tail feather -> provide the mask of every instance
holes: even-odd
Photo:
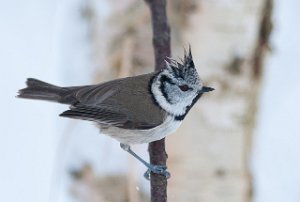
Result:
[[[66,96],[71,93],[69,89],[68,88],[64,88],[47,83],[36,79],[30,78],[28,78],[26,82],[27,86],[26,88],[19,90],[17,97],[21,98],[34,99],[51,101],[56,102],[65,103],[64,101]]]

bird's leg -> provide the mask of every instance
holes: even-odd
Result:
[[[139,156],[131,150],[130,146],[126,144],[120,143],[120,147],[124,150],[126,151],[141,162],[142,163],[149,169],[145,172],[144,177],[149,180],[150,178],[150,173],[152,172],[158,174],[164,175],[166,178],[170,178],[170,174],[167,170],[167,167],[164,165],[153,165],[149,163],[144,160]]]

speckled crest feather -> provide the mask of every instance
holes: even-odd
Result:
[[[182,60],[180,57],[180,62],[172,58],[168,57],[166,57],[166,64],[168,68],[171,68],[174,73],[175,76],[178,77],[184,78],[187,81],[192,84],[200,84],[201,81],[199,77],[193,61],[193,59],[191,51],[191,47],[189,45],[189,48],[188,53],[184,48],[184,57]]]

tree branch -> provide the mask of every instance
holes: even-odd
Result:
[[[150,8],[152,21],[153,37],[153,43],[155,59],[155,70],[159,70],[163,68],[165,64],[164,60],[166,56],[171,56],[170,39],[170,29],[168,23],[166,9],[166,0],[145,0]],[[151,173],[151,202],[167,202],[167,179],[162,175]],[[149,144],[149,150],[150,160],[151,164],[158,165],[166,165],[167,155],[165,148],[165,139],[161,139],[163,140],[156,141]]]

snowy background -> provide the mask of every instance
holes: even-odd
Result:
[[[1,161],[0,174],[0,201],[22,202],[72,201],[67,192],[69,179],[65,176],[65,172],[81,166],[84,160],[92,163],[99,174],[114,172],[126,172],[127,154],[119,149],[119,145],[114,141],[106,137],[97,135],[98,131],[87,122],[79,122],[60,118],[56,116],[67,107],[50,103],[15,99],[16,91],[23,87],[26,78],[33,77],[61,85],[80,85],[91,83],[91,78],[95,68],[91,61],[91,46],[88,35],[88,26],[78,10],[86,1],[76,0],[53,1],[47,0],[36,0],[24,1],[12,0],[3,2],[0,9],[0,39],[1,91],[2,95],[1,100],[2,111],[1,122],[0,157]],[[300,200],[300,149],[299,145],[300,139],[298,130],[300,109],[300,81],[298,77],[300,70],[300,39],[299,14],[300,2],[295,0],[275,1],[274,19],[275,29],[272,36],[273,53],[266,65],[260,103],[256,134],[254,140],[254,154],[252,158],[252,166],[254,174],[255,202],[295,202]],[[98,8],[104,8],[99,13],[105,19],[109,12],[109,6],[100,1],[103,5]]]
[[[288,0],[286,1],[275,1],[274,14],[274,30],[272,34],[271,45],[273,49],[271,57],[267,62],[264,74],[264,78],[259,109],[259,114],[257,124],[257,128],[254,140],[254,154],[252,160],[254,175],[255,202],[285,202],[300,202],[300,194],[299,190],[300,184],[300,149],[299,145],[300,139],[300,132],[299,128],[300,120],[300,81],[299,77],[300,73],[300,34],[299,17],[300,1]]]

